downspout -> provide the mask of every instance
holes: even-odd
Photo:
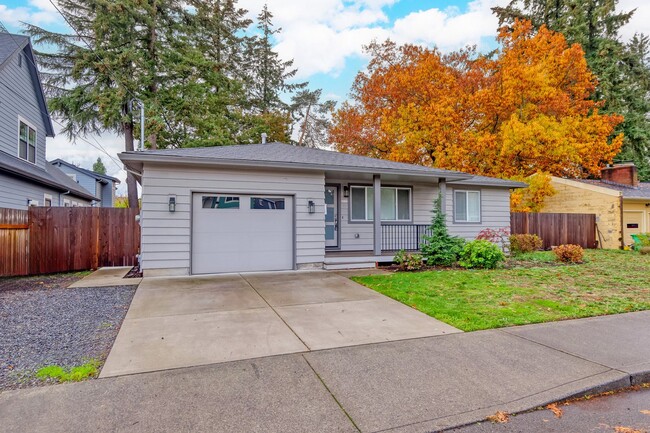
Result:
[[[624,214],[623,209],[624,201],[622,193],[619,197],[620,201],[620,225],[621,229],[620,232],[621,236],[620,239],[621,245],[621,249],[625,249],[625,242],[624,238],[625,234],[624,229]]]
[[[63,207],[62,196],[67,195],[68,195],[72,192],[69,190],[63,193],[59,193],[59,207]]]

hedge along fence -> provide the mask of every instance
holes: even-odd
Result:
[[[0,209],[0,276],[32,275],[93,269],[105,266],[133,266],[137,263],[140,241],[140,226],[135,219],[140,209],[73,207],[31,207],[27,210]]]
[[[511,213],[511,234],[537,234],[543,241],[543,249],[549,249],[553,246],[557,246],[565,244],[574,244],[582,246],[584,248],[597,248],[596,235],[596,214],[588,214],[549,213]]]

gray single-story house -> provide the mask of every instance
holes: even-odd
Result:
[[[509,189],[526,186],[521,183],[331,151],[300,147],[279,143],[263,144],[125,152],[118,156],[131,171],[135,172],[142,186],[142,228],[141,265],[145,276],[199,274],[315,268],[347,268],[372,266],[379,261],[389,261],[398,249],[418,250],[420,239],[430,224],[434,199],[441,193],[450,233],[472,240],[482,229],[510,227]]]

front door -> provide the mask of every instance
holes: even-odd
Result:
[[[338,247],[338,188],[335,186],[325,186],[325,243],[326,247]]]

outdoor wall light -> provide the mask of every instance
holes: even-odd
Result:
[[[309,214],[314,214],[315,212],[315,203],[313,200],[309,200],[308,203],[308,210]]]
[[[344,198],[345,197],[349,197],[350,190],[349,186],[344,186],[343,191]]]
[[[175,212],[176,208],[176,196],[169,196],[169,212]]]

